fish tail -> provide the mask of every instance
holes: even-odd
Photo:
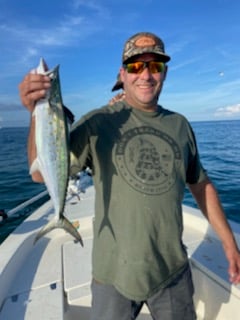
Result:
[[[71,234],[77,241],[79,241],[82,246],[84,246],[82,238],[80,234],[72,224],[66,217],[62,216],[59,221],[59,224],[61,224],[62,228],[67,232]]]
[[[61,228],[63,229],[70,234],[78,241],[79,241],[82,246],[83,246],[83,241],[81,236],[79,233],[69,220],[63,216],[61,216],[59,220],[55,221],[54,219],[52,220],[39,231],[36,236],[34,242],[34,244],[43,236],[45,235],[52,230],[57,228]]]

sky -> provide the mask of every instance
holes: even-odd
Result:
[[[114,94],[111,89],[115,82],[118,71],[121,65],[121,56],[124,43],[132,35],[141,31],[149,31],[156,34],[164,40],[166,53],[172,57],[168,65],[168,74],[159,101],[163,107],[180,113],[187,117],[189,121],[222,120],[240,119],[240,24],[239,20],[240,0],[120,0],[50,0],[46,1],[20,0],[0,0],[0,127],[29,126],[29,114],[21,104],[18,92],[18,84],[29,71],[37,66],[42,56],[50,68],[59,64],[63,101],[74,113],[77,119],[89,111],[106,104]]]

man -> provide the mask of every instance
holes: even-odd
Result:
[[[196,319],[193,303],[193,287],[186,250],[182,242],[182,215],[181,206],[186,182],[200,208],[219,236],[229,263],[230,282],[240,283],[240,254],[218,198],[217,193],[200,162],[194,135],[188,122],[183,116],[165,109],[157,103],[167,72],[167,63],[171,58],[165,53],[163,41],[152,33],[142,32],[133,36],[125,42],[120,70],[120,79],[125,92],[124,100],[90,112],[74,125],[71,134],[72,169],[73,173],[88,165],[92,170],[96,194],[93,253],[92,310],[92,320],[124,320],[135,319],[143,303],[147,304],[153,319],[167,319],[189,320]],[[48,77],[29,73],[19,86],[22,103],[33,113],[36,101],[43,97],[50,84]],[[28,149],[30,165],[36,155],[34,140],[34,116],[31,122]],[[42,179],[39,173],[35,173],[32,178],[38,182]]]

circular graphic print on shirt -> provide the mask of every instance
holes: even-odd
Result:
[[[151,127],[139,127],[130,130],[124,133],[117,145],[115,153],[116,163],[120,173],[127,183],[136,190],[143,193],[155,195],[164,193],[172,187],[176,179],[176,169],[179,165],[181,158],[181,154],[178,146],[174,140],[169,135]]]

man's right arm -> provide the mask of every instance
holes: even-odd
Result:
[[[29,166],[30,168],[32,163],[37,156],[36,152],[35,137],[35,118],[32,114],[35,108],[36,103],[39,99],[44,98],[47,90],[50,86],[50,78],[46,76],[38,74],[30,73],[25,76],[23,80],[19,85],[19,93],[22,104],[26,107],[31,114],[31,120],[29,133],[28,140],[28,156]],[[43,179],[39,171],[32,172],[32,177],[33,181],[38,182],[43,182]]]

